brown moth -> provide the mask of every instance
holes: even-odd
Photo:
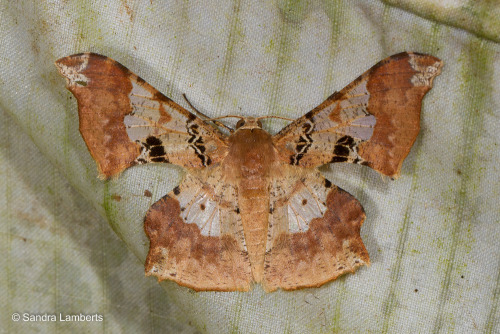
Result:
[[[432,86],[433,79],[440,74],[442,63],[438,58],[428,55],[403,52],[381,61],[342,90],[333,94],[324,102],[274,135],[263,130],[259,118],[243,117],[229,136],[177,104],[114,60],[97,54],[83,53],[59,59],[56,65],[78,102],[80,131],[92,156],[97,162],[100,175],[106,178],[117,175],[130,166],[152,162],[166,162],[184,167],[187,172],[181,184],[151,206],[146,215],[144,227],[151,244],[145,265],[146,274],[155,276],[160,280],[171,280],[196,290],[249,291],[253,282],[261,283],[267,293],[280,288],[286,290],[319,286],[370,262],[368,254],[360,236],[360,228],[366,216],[361,204],[352,196],[323,177],[316,168],[326,163],[347,162],[365,165],[393,178],[398,176],[404,159],[408,154],[418,134],[422,99]]]

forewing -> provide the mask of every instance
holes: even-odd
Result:
[[[305,167],[313,167],[328,163],[339,162],[361,163],[391,177],[398,177],[403,161],[408,154],[419,132],[421,104],[424,96],[432,87],[433,78],[441,73],[442,62],[438,58],[428,55],[404,52],[390,57],[377,64],[339,92],[335,93],[320,105],[282,130],[273,139],[281,154],[281,159],[290,164]]]
[[[354,197],[329,182],[315,169],[307,169],[284,165],[281,173],[272,178],[270,188],[270,205],[269,228],[265,260],[263,286],[266,291],[273,291],[279,288],[287,290],[309,287],[317,287],[347,272],[354,272],[358,267],[369,263],[369,257],[360,236],[360,229],[365,217],[364,211],[361,205]]]
[[[117,62],[107,57],[91,53],[83,53],[59,59],[56,64],[59,71],[66,79],[67,87],[75,96],[78,102],[80,131],[93,158],[97,161],[100,174],[105,177],[116,175],[128,167],[138,163],[157,162],[167,162],[185,167],[195,168],[208,166],[219,161],[226,151],[225,136],[217,130],[166,97],[150,85]]]
[[[155,276],[160,280],[173,280],[179,284],[200,291],[210,290],[223,291],[249,291],[252,279],[251,270],[244,238],[242,224],[237,202],[237,187],[224,179],[219,166],[198,170],[194,170],[187,174],[183,182],[170,193],[154,204],[149,210],[145,219],[145,230],[150,240],[150,247],[145,266],[146,274]]]

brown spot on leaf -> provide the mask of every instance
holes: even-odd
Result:
[[[127,0],[122,0],[122,5],[130,19],[131,23],[133,21],[135,14],[133,10],[130,7],[127,2]]]

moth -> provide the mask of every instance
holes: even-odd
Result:
[[[144,219],[144,227],[151,244],[145,265],[146,275],[154,275],[160,280],[171,280],[198,291],[248,291],[254,283],[260,283],[267,292],[320,286],[371,261],[360,236],[360,229],[366,216],[363,207],[355,198],[323,177],[316,167],[330,163],[346,162],[364,165],[392,178],[396,177],[418,134],[422,99],[432,86],[433,80],[441,72],[442,62],[431,55],[403,52],[384,59],[340,91],[334,93],[318,106],[273,135],[262,129],[261,117],[242,117],[228,136],[217,125],[184,109],[116,61],[104,56],[92,53],[77,54],[57,60],[56,65],[78,102],[80,132],[103,178],[109,178],[134,165],[156,162],[174,164],[185,168],[186,174],[182,182],[150,207]]]

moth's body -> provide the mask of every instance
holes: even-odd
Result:
[[[277,166],[277,149],[273,144],[271,135],[256,124],[251,127],[240,128],[228,138],[228,154],[222,162],[223,169],[229,180],[237,184],[238,192],[238,201],[249,260],[251,264],[253,279],[257,282],[261,281],[264,268],[264,257],[265,253],[269,220],[269,180],[272,172]],[[244,122],[251,123],[251,119]]]
[[[433,56],[404,52],[381,61],[346,87],[274,135],[263,130],[258,118],[246,118],[238,122],[236,131],[228,136],[178,105],[121,65],[109,58],[91,53],[78,54],[57,60],[56,65],[67,81],[67,88],[78,98],[80,130],[91,154],[98,163],[100,174],[105,178],[117,175],[130,166],[154,162],[172,163],[186,168],[186,176],[181,183],[151,206],[145,217],[144,227],[151,244],[145,266],[146,274],[156,276],[160,280],[171,280],[196,290],[245,291],[251,289],[253,282],[260,282],[266,292],[319,286],[361,266],[369,264],[369,257],[360,236],[360,228],[366,216],[361,204],[352,196],[323,177],[316,167],[327,163],[344,162],[363,164],[391,177],[396,177],[419,131],[421,101],[441,69],[442,62]]]

